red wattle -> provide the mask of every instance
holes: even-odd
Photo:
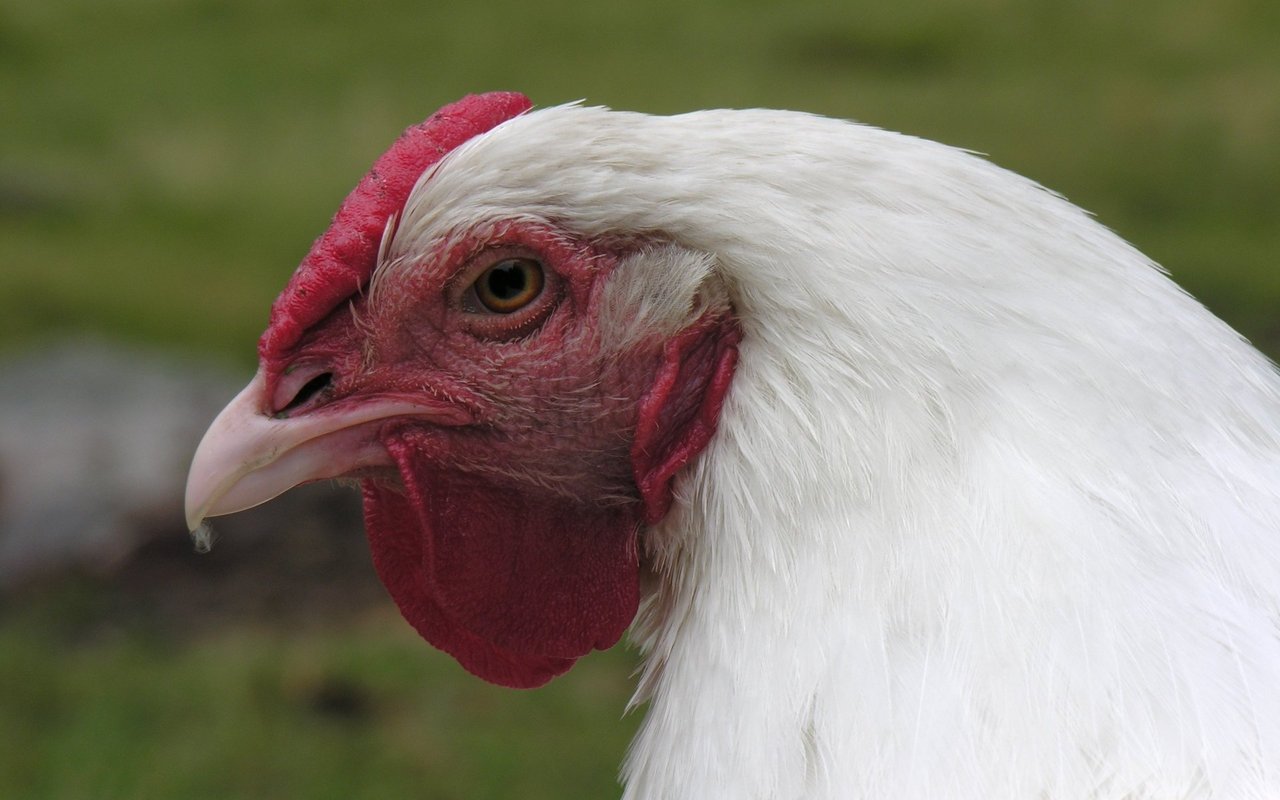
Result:
[[[600,507],[561,497],[540,487],[512,485],[439,465],[438,458],[422,455],[439,443],[427,433],[412,430],[384,442],[403,476],[404,492],[368,480],[364,488],[366,526],[376,570],[405,617],[429,643],[454,656],[467,670],[492,683],[521,688],[535,687],[568,670],[579,656],[616,644],[637,610],[639,570],[635,541],[640,509],[634,504]]]

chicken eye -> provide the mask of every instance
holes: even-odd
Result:
[[[475,297],[484,308],[494,313],[507,314],[521,309],[539,296],[544,286],[544,276],[541,264],[535,260],[527,258],[507,258],[496,263],[485,271],[474,284]]]

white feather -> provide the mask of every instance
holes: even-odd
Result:
[[[659,573],[632,634],[647,654],[638,698],[650,707],[626,764],[627,799],[1026,798],[1116,799],[1280,798],[1280,379],[1265,358],[1168,280],[1149,260],[1057,195],[959,150],[858,125],[787,112],[715,111],[663,118],[569,105],[525,114],[458,148],[418,184],[389,249],[389,262],[480,220],[517,217],[551,221],[583,236],[642,234],[672,245],[635,263],[636,271],[665,270],[671,286],[694,292],[710,267],[722,282],[744,326],[740,365],[711,446],[680,480],[675,508],[645,539]],[[694,298],[657,304],[686,314]]]

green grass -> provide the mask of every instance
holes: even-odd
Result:
[[[337,0],[7,0],[0,16],[0,350],[83,330],[229,357],[248,368],[268,304],[347,190],[402,128],[465,92],[520,88],[542,105],[575,100],[661,113],[715,106],[791,107],[860,120],[974,149],[1067,195],[1170,269],[1176,279],[1273,355],[1280,351],[1280,46],[1280,5],[1273,0],[1157,1],[926,0],[922,3],[732,0],[605,3],[598,0],[350,3]],[[632,660],[625,652],[597,657],[544,692],[514,693],[485,687],[425,648],[397,621],[380,619],[356,629],[289,631],[263,624],[179,644],[126,625],[113,637],[68,642],[56,633],[65,606],[52,595],[11,605],[0,619],[0,797],[588,797],[617,795],[612,776],[635,720],[619,722]],[[359,719],[337,719],[314,710],[316,691],[354,685],[369,708]]]
[[[0,630],[0,782],[5,798],[431,798],[435,799],[603,797],[617,794],[616,763],[638,718],[620,719],[633,661],[623,650],[585,658],[574,677],[534,693],[502,690],[466,676],[449,658],[430,650],[389,610],[358,625],[297,632],[255,624],[177,643],[129,621],[90,636],[68,636],[66,620],[35,611],[8,618]],[[66,613],[66,596],[45,599]]]

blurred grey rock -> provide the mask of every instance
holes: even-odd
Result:
[[[116,570],[147,541],[161,537],[185,538],[182,503],[187,468],[195,447],[211,419],[249,379],[217,365],[96,340],[74,340],[0,358],[0,591],[37,576],[73,569]],[[217,527],[219,536],[259,537],[275,526],[271,517],[252,516]],[[331,503],[332,487],[283,504],[273,520],[282,525],[279,513],[306,516],[299,503]],[[339,514],[333,524],[359,534],[358,516]]]

